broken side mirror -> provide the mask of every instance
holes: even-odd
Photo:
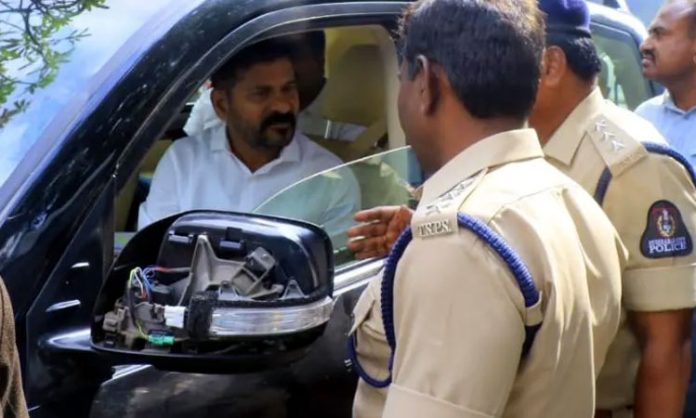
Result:
[[[101,289],[94,313],[91,331],[93,348],[122,363],[148,363],[162,369],[193,372],[228,373],[252,372],[288,364],[303,357],[323,331],[333,309],[333,255],[330,239],[322,229],[309,223],[266,216],[205,211],[194,211],[170,217],[147,227],[134,236],[120,254]]]

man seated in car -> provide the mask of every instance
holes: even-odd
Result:
[[[321,105],[325,96],[325,61],[326,39],[324,31],[313,31],[284,36],[283,40],[292,48],[291,56],[296,73],[300,104],[300,111],[297,124],[298,129],[305,134],[315,137],[351,141],[358,137],[366,128],[360,125],[328,120],[321,114]],[[214,111],[211,98],[212,88],[207,85],[202,88],[201,94],[194,104],[183,130],[192,137],[204,130],[217,126],[223,123]]]
[[[289,47],[285,42],[270,40],[251,45],[234,56],[212,75],[212,103],[217,116],[225,123],[192,136],[175,141],[165,153],[156,169],[149,194],[139,211],[138,227],[142,228],[155,221],[179,212],[197,209],[209,209],[242,212],[249,212],[286,187],[311,175],[341,164],[340,160],[296,130],[300,101]],[[327,175],[311,189],[313,196],[299,197],[285,202],[283,208],[276,208],[277,214],[307,220],[341,232],[349,225],[352,213],[360,208],[359,186],[349,170],[341,170],[339,174]]]

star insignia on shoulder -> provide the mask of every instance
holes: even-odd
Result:
[[[614,133],[609,130],[607,126],[607,121],[604,119],[599,119],[595,124],[594,130],[602,136],[599,138],[600,142],[609,144],[613,152],[618,152],[625,148],[625,145],[621,139],[617,137]]]

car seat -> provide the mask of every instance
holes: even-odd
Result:
[[[367,128],[352,141],[343,141],[332,138],[312,138],[346,162],[371,154],[372,147],[386,137],[384,70],[381,53],[377,45],[359,44],[347,48],[331,66],[325,87],[324,98],[320,106],[321,115],[329,122],[348,123],[363,126]]]

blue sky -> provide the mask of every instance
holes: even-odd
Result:
[[[31,95],[19,88],[10,99],[10,103],[21,98],[29,100],[31,104],[26,112],[15,117],[0,132],[0,144],[2,151],[0,155],[0,186],[4,182],[34,143],[58,111],[80,94],[86,82],[94,76],[126,41],[131,36],[167,4],[172,0],[112,0],[107,2],[108,9],[96,9],[78,16],[66,31],[74,29],[80,30],[87,29],[90,35],[81,40],[60,70],[56,79],[51,85]],[[8,73],[18,75],[20,79],[30,79],[29,72],[32,68],[20,69],[25,63],[15,62],[8,66]]]

